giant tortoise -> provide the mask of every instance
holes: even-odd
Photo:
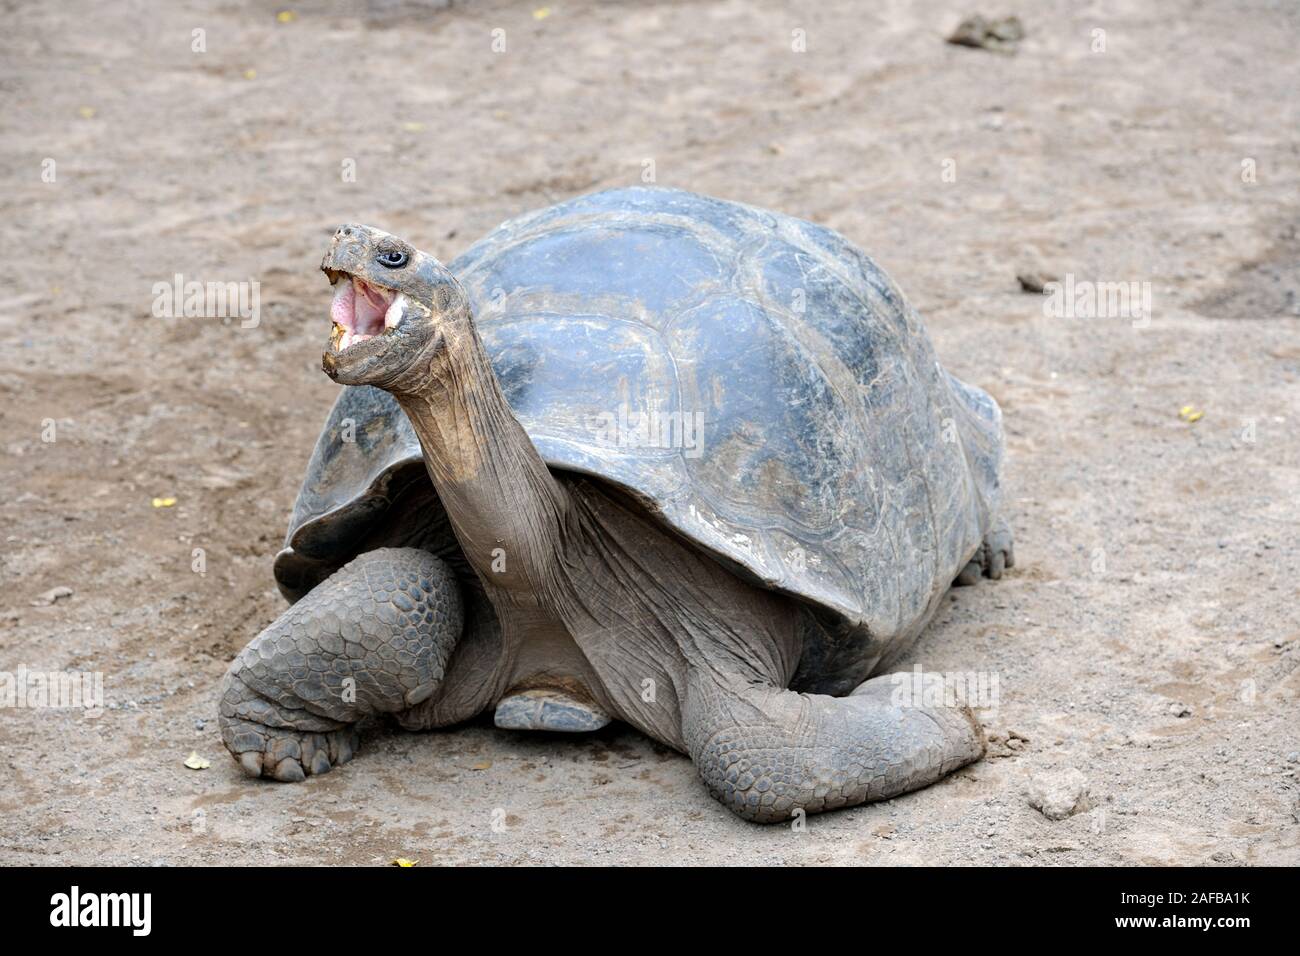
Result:
[[[690,757],[711,794],[745,819],[768,822],[889,797],[924,786],[983,755],[984,733],[968,706],[902,698],[887,669],[919,634],[952,584],[999,576],[1014,560],[998,508],[1003,436],[996,402],[943,370],[916,312],[874,262],[836,232],[783,214],[666,188],[622,188],[584,196],[506,222],[446,267],[402,240],[366,225],[339,227],[321,265],[335,290],[324,370],[344,387],[313,453],[274,575],[291,606],[236,657],[225,680],[219,714],[224,743],[248,774],[295,782],[351,759],[362,718],[390,713],[407,729],[446,727],[491,710],[500,728],[587,732],[619,719]]]

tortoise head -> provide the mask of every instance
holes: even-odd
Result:
[[[339,384],[372,385],[389,390],[398,387],[408,372],[418,373],[444,347],[448,336],[458,334],[471,325],[468,298],[454,276],[437,260],[392,235],[365,225],[347,224],[336,230],[321,266],[335,290],[331,307],[332,333],[322,359],[323,370]]]

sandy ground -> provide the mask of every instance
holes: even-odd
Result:
[[[809,3],[796,13],[767,2],[554,3],[540,19],[528,5],[302,2],[288,24],[253,0],[212,4],[7,3],[0,47],[0,237],[8,264],[0,291],[1,670],[102,671],[108,706],[97,720],[74,710],[0,709],[0,863],[384,863],[400,855],[426,863],[1055,864],[1300,863],[1300,614],[1300,133],[1299,14],[1290,2],[1177,3],[1160,0],[1018,4],[1029,35],[1013,57],[945,44],[942,37],[968,12],[1012,12],[960,3]],[[998,675],[990,757],[934,787],[890,802],[812,818],[804,832],[744,824],[709,799],[687,760],[619,727],[583,739],[506,734],[484,723],[429,735],[377,728],[351,766],[298,786],[248,782],[223,752],[215,726],[216,686],[234,653],[284,608],[269,572],[305,463],[336,388],[318,370],[329,291],[317,267],[330,231],[343,220],[376,223],[447,259],[507,216],[585,191],[639,181],[650,159],[658,182],[779,209],[836,228],[876,257],[923,312],[945,364],[1002,403],[1009,437],[1008,500],[1021,565],[1007,579],[954,594],[906,664]],[[1051,316],[1015,279],[1027,267],[1081,280],[1148,283],[1151,318]],[[260,323],[153,317],[153,283],[186,279],[260,282]],[[1026,800],[1030,779],[1065,782],[1077,769],[1089,782],[1084,811],[1052,823]],[[46,607],[31,603],[57,586],[74,592]],[[182,766],[192,750],[212,761],[202,772]]]

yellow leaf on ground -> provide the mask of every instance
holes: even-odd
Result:
[[[545,19],[547,17],[552,13],[551,8],[547,7],[542,7],[534,10],[533,15],[534,19],[539,20]]]
[[[1200,411],[1195,411],[1187,416],[1186,419],[1189,423],[1193,423],[1201,419],[1204,413]]]
[[[81,106],[78,110],[79,116],[84,119],[91,119],[96,115],[96,111],[93,107],[87,106]]]
[[[151,503],[154,508],[168,508],[172,507],[177,503],[177,499],[174,497],[154,497]]]
[[[257,74],[256,69],[250,68],[244,71],[243,76],[247,80],[252,80],[256,78]]]
[[[392,861],[393,865],[404,868],[416,866],[420,861],[406,858],[397,858]]]
[[[485,760],[471,765],[470,769],[478,771],[489,769],[494,763],[490,760]]]
[[[401,125],[403,130],[409,132],[417,132],[424,129],[424,124],[419,122],[405,122]]]
[[[285,10],[277,13],[277,21],[281,23],[288,23],[293,22],[296,18],[296,13],[291,10]]]
[[[199,756],[196,752],[192,752],[184,762],[184,766],[193,770],[200,770],[207,769],[211,766],[210,761]]]

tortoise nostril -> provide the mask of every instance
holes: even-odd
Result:
[[[346,227],[341,230],[343,235],[348,236],[352,236],[352,230],[350,227]]]

